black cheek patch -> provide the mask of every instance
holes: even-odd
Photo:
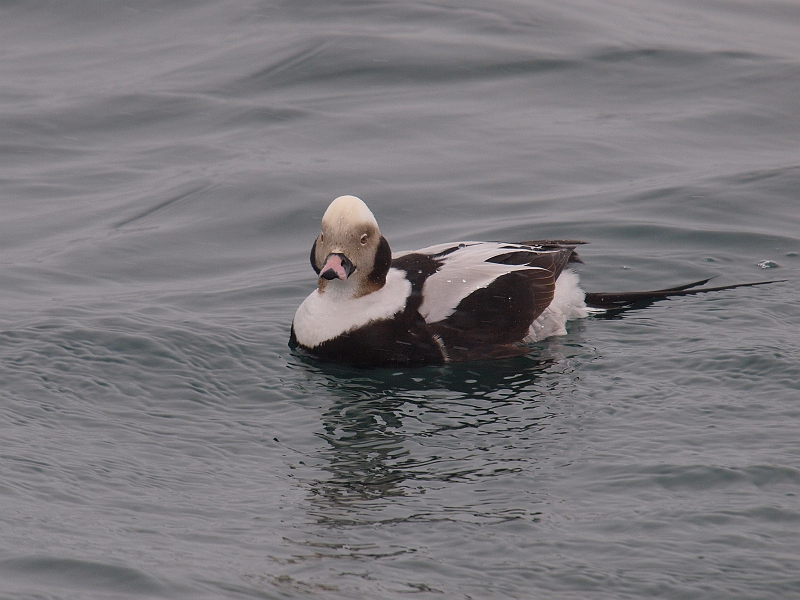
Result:
[[[371,282],[381,285],[385,284],[387,274],[392,263],[392,258],[391,249],[387,240],[382,235],[378,247],[376,254],[373,268],[367,279]]]
[[[320,267],[318,267],[315,261],[315,256],[317,240],[315,239],[311,249],[310,256],[310,260],[312,267],[318,276],[320,273]]]

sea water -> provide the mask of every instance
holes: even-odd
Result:
[[[475,1],[87,2],[5,2],[0,9],[0,597],[9,599],[202,598],[660,598],[781,599],[800,596],[800,255],[800,5],[789,1]],[[713,286],[772,279],[786,282],[664,301],[642,310],[572,322],[566,335],[533,344],[527,357],[436,368],[360,370],[312,362],[286,347],[294,311],[316,284],[307,256],[328,202],[345,193],[366,200],[395,251],[460,240],[576,239],[586,241],[577,270],[587,291],[646,290],[713,277]]]

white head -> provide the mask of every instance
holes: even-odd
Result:
[[[335,198],[322,217],[322,230],[312,247],[311,258],[312,266],[319,275],[319,291],[323,294],[328,286],[336,286],[354,297],[362,296],[378,289],[384,285],[387,273],[391,263],[391,251],[388,243],[381,235],[376,219],[366,204],[357,197],[348,195]]]

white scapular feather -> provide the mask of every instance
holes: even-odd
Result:
[[[464,242],[459,245],[459,249],[441,258],[443,265],[438,271],[427,279],[423,287],[423,302],[420,308],[420,313],[428,324],[438,322],[453,314],[461,301],[477,290],[486,287],[500,276],[516,271],[544,269],[522,265],[508,265],[489,262],[484,262],[490,258],[513,250],[517,246],[495,242]],[[435,254],[453,247],[453,244],[444,244],[417,251],[422,254]]]

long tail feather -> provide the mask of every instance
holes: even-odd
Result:
[[[743,287],[750,287],[782,282],[787,280],[777,280],[746,283],[699,289],[695,289],[711,280],[705,279],[680,286],[659,290],[636,292],[606,293],[587,293],[585,299],[586,306],[593,308],[611,310],[618,310],[643,306],[659,300],[674,297],[726,290]]]

